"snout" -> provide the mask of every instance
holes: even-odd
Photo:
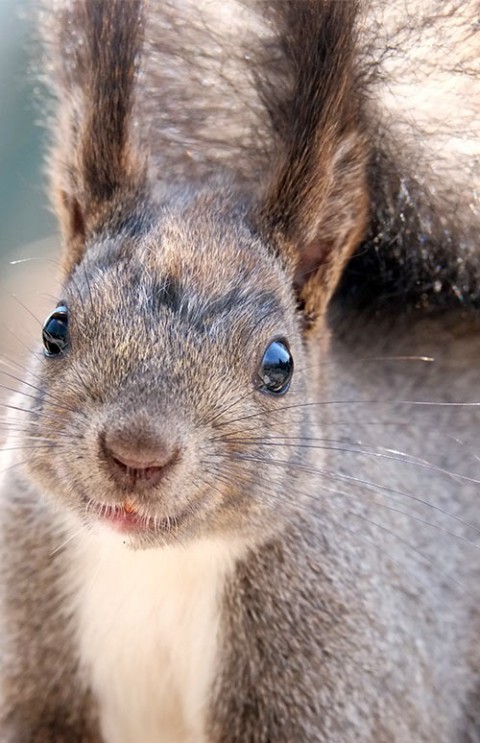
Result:
[[[169,435],[164,431],[156,430],[151,427],[146,428],[133,421],[112,425],[105,428],[99,435],[99,448],[100,456],[107,469],[108,475],[123,490],[134,492],[147,490],[158,486],[180,461],[181,457],[181,446],[174,434]]]

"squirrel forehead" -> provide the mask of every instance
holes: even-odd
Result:
[[[187,220],[173,216],[159,224],[158,228],[147,236],[147,240],[151,246],[149,256],[155,269],[180,279],[184,277],[195,277],[195,281],[211,287],[212,283],[225,284],[235,283],[239,280],[257,283],[263,287],[277,283],[281,285],[286,283],[284,273],[279,271],[278,262],[258,237],[254,236],[244,225],[225,221],[191,217]]]
[[[186,216],[168,213],[163,215],[142,234],[118,234],[114,237],[107,237],[88,248],[78,274],[110,275],[120,290],[122,281],[130,286],[132,282],[147,285],[153,282],[162,284],[166,282],[185,291],[191,288],[207,297],[227,293],[238,287],[255,291],[268,290],[277,295],[279,304],[290,306],[292,294],[290,271],[258,236],[254,235],[249,228],[238,221],[230,223],[223,219],[207,219],[201,216],[196,220],[195,214]]]
[[[279,260],[258,237],[252,235],[248,229],[238,225],[197,223],[169,215],[142,234],[133,236],[126,234],[104,239],[89,247],[85,257],[73,276],[71,298],[74,305],[79,288],[83,296],[78,308],[81,313],[94,302],[95,310],[111,311],[115,316],[121,308],[131,307],[141,312],[142,308],[151,315],[172,314],[202,330],[221,319],[234,324],[236,315],[241,322],[262,308],[275,322],[275,318],[296,315],[296,306],[288,270],[283,268]]]

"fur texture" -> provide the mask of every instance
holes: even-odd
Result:
[[[52,194],[64,236],[64,283],[58,311],[46,324],[45,354],[36,355],[10,422],[11,458],[2,483],[2,692],[0,730],[2,741],[281,743],[300,741],[471,742],[479,739],[478,597],[480,512],[478,506],[478,269],[476,183],[476,3],[417,6],[329,0],[221,3],[68,0],[42,12],[48,81],[53,91],[50,156]],[[470,96],[449,137],[424,101],[428,89],[451,110],[465,85]],[[31,447],[27,462],[14,445]]]

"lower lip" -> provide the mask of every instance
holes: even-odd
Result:
[[[122,509],[113,509],[109,512],[101,514],[101,519],[110,525],[114,529],[123,533],[145,531],[151,531],[154,525],[153,520],[148,518],[143,518],[134,512],[128,512]]]
[[[134,511],[128,511],[121,507],[103,506],[96,505],[95,512],[98,518],[104,523],[116,531],[123,534],[158,533],[168,534],[173,528],[178,526],[181,517],[161,518],[156,519],[146,516],[142,516],[138,513]]]

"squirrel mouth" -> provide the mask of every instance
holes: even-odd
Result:
[[[87,510],[95,515],[102,522],[107,524],[115,530],[124,533],[135,533],[146,532],[151,533],[155,532],[165,534],[169,533],[176,530],[185,513],[175,516],[152,516],[144,513],[134,504],[127,500],[121,505],[104,504],[88,498],[87,505]]]

